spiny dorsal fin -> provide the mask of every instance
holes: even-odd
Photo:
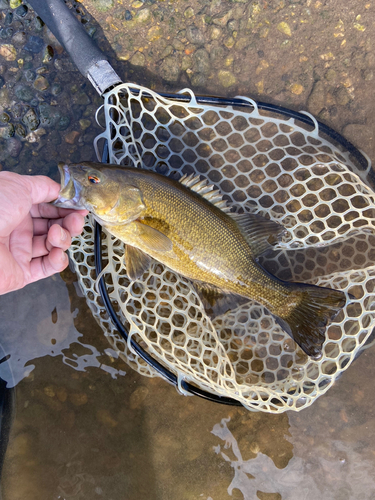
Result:
[[[214,186],[208,183],[206,179],[201,180],[200,176],[192,174],[188,175],[188,177],[186,174],[178,181],[182,184],[200,195],[224,212],[229,213],[231,208],[227,206],[226,202],[221,195],[218,190],[214,189]]]
[[[267,219],[260,215],[248,213],[244,214],[239,214],[231,213],[230,215],[237,223],[240,229],[250,246],[255,257],[259,256],[268,249],[277,243],[280,239],[282,235],[286,230],[282,225],[274,221]]]

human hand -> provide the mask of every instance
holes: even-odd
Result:
[[[61,186],[46,176],[25,176],[9,172],[0,172],[0,295],[23,287],[28,284],[60,272],[68,266],[68,258],[65,252],[71,244],[71,237],[81,233],[84,225],[84,217],[88,212],[84,210],[73,210],[54,207],[48,203],[57,198]]]

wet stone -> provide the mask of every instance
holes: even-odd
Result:
[[[178,80],[180,72],[178,61],[178,59],[174,56],[168,56],[168,57],[164,59],[161,65],[160,69],[160,73],[163,79],[170,82],[175,82]]]
[[[213,24],[223,27],[224,27],[231,18],[232,16],[232,10],[233,9],[229,10],[225,13],[220,13],[214,16],[213,20]]]
[[[9,139],[9,138],[14,136],[15,130],[13,124],[9,124],[5,127],[0,127],[0,138],[5,139]]]
[[[183,51],[185,47],[184,45],[179,39],[175,38],[173,41],[173,47],[174,49],[179,51]]]
[[[26,16],[28,12],[28,9],[26,5],[20,5],[14,12],[17,16],[22,18]]]
[[[48,104],[44,102],[43,102],[39,104],[39,110],[40,122],[43,127],[52,127],[59,121],[60,117],[61,116],[59,111],[54,109]]]
[[[15,126],[15,134],[22,138],[25,138],[27,134],[25,129],[22,124],[18,123]]]
[[[33,85],[36,90],[40,91],[44,91],[48,89],[49,85],[49,84],[46,78],[42,76],[38,76],[35,80]]]
[[[351,98],[349,93],[347,89],[344,87],[339,87],[335,93],[336,104],[344,106],[346,105],[350,102]]]
[[[80,119],[79,122],[80,126],[82,130],[86,130],[87,128],[91,126],[91,121],[87,119]]]
[[[227,38],[224,41],[224,45],[229,49],[233,47],[235,43],[235,41],[233,37],[231,36]]]
[[[337,75],[335,70],[331,69],[327,70],[327,71],[324,76],[326,80],[330,82],[334,82],[334,79],[335,81]]]
[[[42,62],[45,64],[49,62],[53,59],[54,55],[54,51],[52,47],[49,44],[44,50]]]
[[[62,86],[60,84],[56,82],[57,83],[53,83],[51,87],[51,91],[52,95],[57,96],[62,93]]]
[[[9,44],[3,44],[1,45],[0,46],[0,56],[1,56],[7,61],[15,61],[17,57],[17,53],[15,48],[13,45]]]
[[[38,127],[40,122],[38,117],[34,109],[33,108],[29,108],[28,110],[22,118],[22,121],[30,131],[35,131]]]
[[[10,116],[5,112],[4,112],[0,114],[0,124],[5,124],[9,122],[10,120]]]
[[[228,20],[227,27],[228,31],[231,33],[238,30],[239,24],[237,20],[233,19],[232,18],[229,22]]]
[[[13,137],[12,137],[7,140],[7,151],[10,156],[14,158],[17,158],[22,148],[22,144],[20,140]]]
[[[126,21],[130,21],[133,17],[130,11],[128,10],[126,10],[125,13],[125,19]]]
[[[130,28],[141,25],[145,25],[149,23],[151,21],[152,17],[152,13],[150,9],[146,8],[137,12],[137,13],[132,19],[125,22],[124,26]]]
[[[132,65],[141,67],[145,66],[146,62],[146,60],[145,56],[141,52],[137,51],[133,56],[130,61]]]
[[[193,24],[189,26],[188,27],[186,31],[186,36],[189,42],[195,45],[203,45],[205,42],[205,36],[203,32],[197,27]]]
[[[174,47],[170,44],[166,46],[161,56],[162,60],[163,59],[170,55],[174,52]]]
[[[38,75],[42,75],[48,73],[48,68],[46,66],[42,66],[36,69],[36,72]]]
[[[187,19],[188,19],[194,16],[194,9],[191,7],[189,7],[185,9],[184,13],[184,17]]]
[[[81,132],[75,131],[74,130],[70,132],[65,136],[65,142],[69,144],[74,144],[77,138],[79,137],[80,133]]]
[[[29,69],[24,72],[24,78],[29,82],[33,82],[36,77],[36,73],[33,70]]]
[[[66,130],[70,124],[70,118],[67,116],[62,116],[59,121],[57,125],[57,128],[62,131]]]
[[[20,32],[15,33],[12,38],[12,43],[17,46],[23,46],[27,41],[27,37],[26,32],[22,31],[18,31]]]
[[[6,39],[12,36],[13,32],[12,28],[8,27],[0,30],[0,38],[5,40]]]
[[[321,81],[317,81],[314,86],[308,98],[307,103],[308,110],[314,115],[318,115],[325,105],[325,86]]]
[[[37,31],[41,31],[43,29],[44,23],[40,17],[38,16],[34,18],[34,27]]]
[[[18,99],[23,100],[21,101],[29,102],[33,99],[34,95],[34,94],[30,87],[29,86],[24,84],[19,84],[15,89],[15,93]]]
[[[106,427],[115,428],[118,424],[118,423],[110,414],[108,410],[104,409],[99,409],[97,412],[97,417],[98,421],[105,425]]]
[[[366,81],[371,81],[373,78],[374,74],[373,70],[369,69],[364,69],[361,74],[363,79]]]
[[[190,81],[192,86],[197,87],[201,87],[205,85],[207,79],[205,75],[200,73],[195,73],[191,75]]]
[[[210,32],[210,39],[212,40],[216,40],[220,38],[221,34],[221,29],[219,27],[213,26],[212,25]]]
[[[103,12],[108,10],[112,8],[114,4],[114,1],[112,0],[93,0],[93,6],[98,10]]]
[[[193,62],[192,58],[189,56],[184,56],[182,59],[181,65],[181,69],[184,71],[185,71],[192,66]]]
[[[5,25],[7,26],[11,24],[13,20],[13,14],[12,12],[8,12],[5,17],[4,22]]]
[[[230,71],[222,70],[218,72],[218,76],[220,83],[222,86],[227,88],[236,84],[236,78]]]
[[[69,399],[71,403],[75,406],[81,406],[87,403],[88,399],[87,394],[83,393],[73,393],[69,395]]]
[[[32,35],[28,37],[28,40],[24,48],[27,51],[35,54],[41,52],[44,46],[44,44],[43,40],[39,37]]]
[[[198,73],[207,74],[209,73],[210,69],[210,57],[207,51],[206,50],[202,48],[203,49],[198,49],[193,55],[193,70]]]

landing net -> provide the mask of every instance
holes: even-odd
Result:
[[[177,179],[184,174],[196,173],[218,188],[234,212],[253,212],[272,219],[287,227],[286,237],[261,261],[264,267],[283,280],[303,282],[338,289],[355,297],[328,327],[322,357],[318,360],[310,359],[280,327],[261,304],[249,301],[223,315],[208,314],[191,282],[155,261],[141,279],[132,282],[127,276],[124,258],[124,244],[105,233],[102,246],[106,281],[112,304],[131,337],[158,361],[178,377],[180,390],[182,379],[210,393],[236,399],[250,410],[279,413],[288,410],[302,410],[327,391],[342,372],[348,368],[373,331],[375,320],[375,204],[370,161],[362,165],[344,148],[322,133],[317,122],[309,115],[312,126],[281,114],[261,110],[252,99],[240,98],[249,103],[247,108],[199,103],[190,89],[181,91],[191,99],[184,103],[163,97],[147,88],[124,84],[107,93],[102,111],[105,119],[105,130],[94,141],[99,159],[102,140],[108,142],[110,163],[151,169]],[[143,375],[152,377],[158,374],[135,353],[114,328],[95,286],[94,241],[93,221],[89,216],[82,234],[74,240],[70,253],[82,290],[93,313],[112,346],[127,363]]]

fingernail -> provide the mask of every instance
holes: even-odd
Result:
[[[61,241],[65,241],[67,239],[67,235],[66,231],[62,228],[60,228],[61,230]]]

